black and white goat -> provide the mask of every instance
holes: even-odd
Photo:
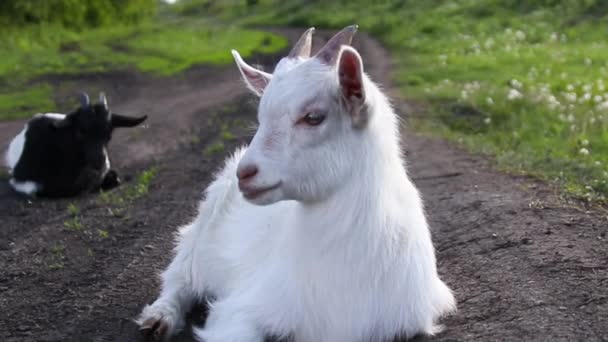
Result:
[[[111,138],[113,129],[119,127],[133,127],[143,122],[148,116],[129,117],[110,112],[105,95],[101,92],[98,103],[91,105],[88,94],[84,93],[80,97],[81,106],[70,114],[45,113],[35,115],[12,141],[6,154],[6,161],[11,173],[10,185],[17,191],[24,194],[52,197],[72,196],[84,191],[91,191],[99,188],[108,189],[118,185],[120,181],[116,172],[111,170],[107,150],[107,145]]]

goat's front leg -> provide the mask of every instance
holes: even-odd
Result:
[[[192,307],[196,300],[193,290],[184,277],[184,259],[177,256],[172,262],[167,269],[162,275],[162,290],[160,296],[150,305],[146,305],[136,322],[140,327],[140,331],[146,340],[159,341],[165,341],[178,332],[185,326],[185,315]]]
[[[204,329],[194,329],[194,333],[198,341],[203,342],[264,342],[264,333],[252,315],[253,312],[258,312],[250,304],[245,297],[238,297],[233,296],[210,304],[210,311]]]

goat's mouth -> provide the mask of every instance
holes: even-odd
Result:
[[[271,186],[260,188],[250,187],[240,184],[239,185],[240,190],[245,198],[249,200],[252,200],[257,198],[280,187],[281,183],[282,182],[279,182]]]

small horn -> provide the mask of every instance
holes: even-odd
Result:
[[[107,110],[108,106],[107,100],[105,94],[106,93],[101,92],[100,91],[99,98],[99,103],[101,103]]]
[[[112,127],[116,128],[117,127],[132,127],[137,125],[141,123],[147,119],[147,115],[146,115],[139,117],[130,117],[114,113],[112,113],[111,118],[111,123]]]
[[[82,107],[88,107],[90,104],[90,102],[88,94],[85,92],[81,92],[79,95],[79,100],[81,104]]]
[[[313,26],[303,33],[290,52],[287,58],[299,58],[297,57],[309,58],[311,52],[312,34],[314,33],[315,29]]]
[[[338,54],[342,45],[350,45],[352,41],[354,35],[358,29],[358,25],[351,25],[346,27],[332,37],[325,45],[315,56],[315,57],[319,59],[324,63],[328,65],[334,65],[336,62]]]

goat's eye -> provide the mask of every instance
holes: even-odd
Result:
[[[322,123],[324,120],[326,116],[324,114],[316,113],[307,113],[300,121],[305,123],[306,124],[312,126],[316,126]]]

